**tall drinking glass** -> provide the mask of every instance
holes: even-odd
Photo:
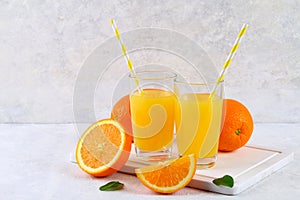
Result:
[[[218,86],[215,96],[213,98],[209,98],[210,91],[213,89],[214,83],[210,84],[200,83],[191,83],[175,80],[175,92],[178,99],[178,103],[176,107],[176,139],[178,150],[180,155],[195,154],[197,158],[197,168],[208,168],[214,166],[217,158],[219,135],[220,135],[223,109],[223,99],[224,95],[223,82]]]
[[[136,80],[134,76],[130,75],[131,86],[132,90],[130,97],[130,105],[134,142],[136,154],[138,158],[149,161],[159,161],[167,159],[171,156],[171,149],[173,141],[175,118],[175,106],[176,98],[173,91],[176,74],[166,71],[141,71],[136,74],[138,78],[139,84],[141,91],[139,91],[136,85]]]

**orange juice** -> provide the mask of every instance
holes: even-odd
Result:
[[[137,148],[143,151],[159,151],[167,149],[171,146],[173,139],[175,107],[175,102],[176,98],[173,92],[159,89],[143,89],[143,92],[141,93],[137,91],[130,95],[130,99],[131,113],[133,133],[134,139],[134,143]]]
[[[178,149],[179,153],[183,155],[194,154],[199,158],[209,158],[214,156],[217,154],[219,137],[221,127],[222,109],[222,100],[219,96],[215,96],[213,100],[209,99],[209,94],[191,93],[187,93],[189,94],[184,94],[178,97],[178,103],[176,107],[176,126],[177,132],[176,137]]]

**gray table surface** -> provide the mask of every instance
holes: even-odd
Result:
[[[228,196],[199,190],[190,188],[185,188],[171,195],[160,195],[153,192],[143,186],[135,176],[120,173],[116,173],[108,177],[102,178],[94,178],[81,171],[76,164],[70,162],[70,152],[73,152],[78,136],[76,127],[72,124],[4,124],[0,125],[1,146],[0,156],[1,160],[0,171],[0,187],[1,199],[94,199],[154,199],[164,198],[173,199],[254,199],[293,199],[300,195],[300,159],[299,155],[300,151],[300,124],[263,124],[257,123],[251,139],[248,144],[271,147],[285,151],[291,151],[295,153],[294,160],[290,164],[263,180],[259,183],[236,196]],[[124,190],[111,192],[102,192],[98,190],[100,186],[112,180],[117,180],[123,182],[125,186]]]

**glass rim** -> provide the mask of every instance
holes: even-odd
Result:
[[[174,82],[177,84],[182,84],[194,86],[205,86],[214,85],[217,83],[215,82],[198,82],[188,81],[175,79]],[[225,83],[224,82],[224,80],[222,80],[219,84]]]
[[[139,80],[163,80],[172,79],[176,79],[177,75],[176,73],[170,71],[162,70],[141,70],[143,71],[138,71],[135,73],[136,75],[135,77],[134,74],[130,73],[128,77],[131,78],[137,78]],[[154,75],[149,77],[140,77],[144,74],[154,74],[152,73],[167,74],[167,76],[166,77],[162,76],[161,77],[157,77],[157,74],[155,77]]]

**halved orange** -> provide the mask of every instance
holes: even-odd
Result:
[[[196,157],[192,154],[177,159],[165,161],[160,163],[148,166],[141,168],[135,169],[135,172],[139,180],[147,187],[156,192],[161,193],[173,193],[181,189],[187,185],[192,179],[195,173],[196,169]]]
[[[78,164],[81,169],[89,174],[94,176],[99,177],[107,176],[112,174],[123,167],[128,159],[130,154],[131,146],[131,137],[127,134],[125,132],[122,126],[116,121],[112,119],[105,119],[94,123],[85,131],[79,140],[77,145],[76,152],[76,159]]]

